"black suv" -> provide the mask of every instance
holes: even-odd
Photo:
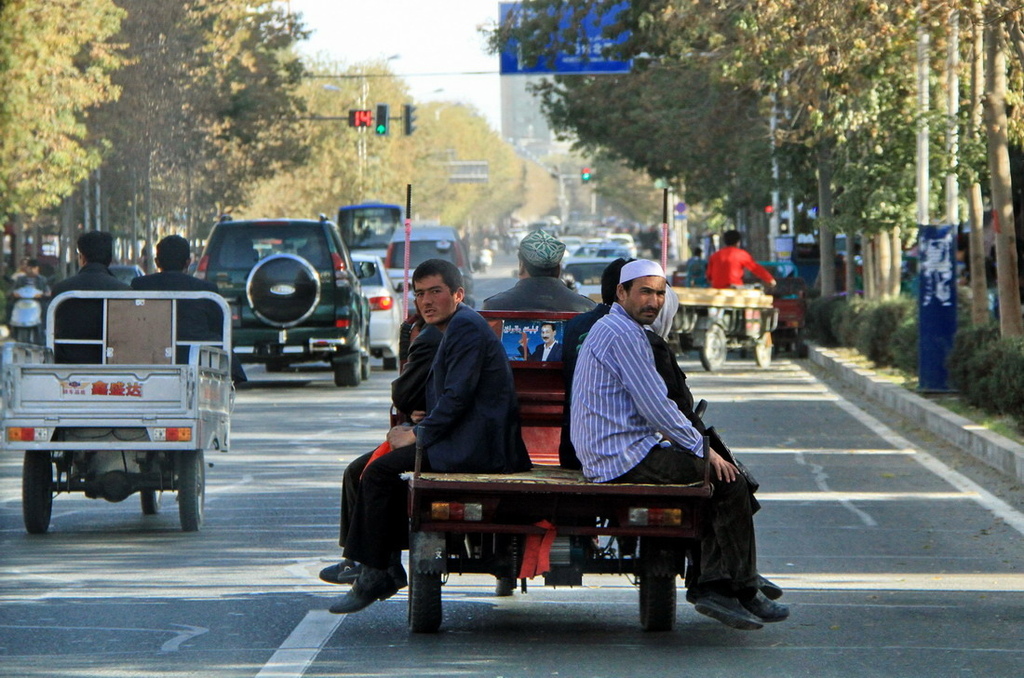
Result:
[[[243,362],[265,364],[268,372],[279,371],[293,363],[325,361],[332,366],[336,386],[357,386],[369,373],[369,309],[347,249],[336,225],[323,216],[318,220],[288,219],[234,220],[225,216],[214,226],[195,274],[213,282],[232,308],[234,350]]]

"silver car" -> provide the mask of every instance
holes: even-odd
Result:
[[[384,370],[394,370],[398,368],[400,330],[403,319],[402,299],[386,272],[383,261],[379,256],[358,252],[350,253],[360,281],[363,295],[367,298],[370,306],[370,351],[372,356],[382,358]]]

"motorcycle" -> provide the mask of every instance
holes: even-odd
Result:
[[[12,294],[14,301],[8,323],[13,340],[17,342],[36,344],[42,343],[43,309],[41,300],[44,294],[34,283],[30,282],[15,289]]]
[[[493,254],[491,250],[485,247],[480,249],[476,257],[475,270],[483,273],[487,272],[488,268],[493,264]]]

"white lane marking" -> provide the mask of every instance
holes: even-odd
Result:
[[[928,453],[916,448],[905,438],[894,431],[877,419],[854,405],[843,397],[838,397],[835,404],[866,426],[883,439],[889,441],[897,448],[904,448],[917,450],[913,456],[915,460],[927,469],[963,493],[974,494],[977,503],[1020,533],[1024,535],[1024,515],[996,496],[962,474],[950,468]],[[832,390],[824,386],[829,393],[834,394]]]
[[[260,678],[298,678],[302,676],[315,659],[324,645],[344,619],[346,615],[335,615],[323,610],[310,610],[255,677]]]
[[[732,449],[734,453],[743,454],[776,455],[807,454],[836,455],[848,455],[852,456],[867,455],[916,455],[918,451],[912,448],[894,449],[883,448],[871,449],[843,448],[804,448],[782,447],[767,448],[759,447],[737,447]]]
[[[958,492],[853,492],[831,491],[826,490],[814,492],[758,492],[756,495],[759,500],[766,501],[832,502],[863,501],[867,502],[882,501],[923,500],[931,501],[938,500],[961,500],[968,499],[977,501],[981,499],[979,493],[970,491]]]
[[[160,653],[172,652],[176,652],[182,643],[192,638],[209,632],[208,628],[177,624],[171,625],[181,627],[185,630],[179,632],[176,636],[162,645]]]

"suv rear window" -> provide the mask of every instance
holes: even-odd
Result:
[[[443,259],[459,266],[463,264],[458,258],[456,250],[457,246],[455,242],[449,240],[441,241],[427,240],[419,241],[413,240],[410,244],[410,268],[414,268],[428,259]],[[404,261],[405,245],[404,241],[396,241],[391,244],[390,257],[390,268],[396,268],[403,267]]]
[[[275,224],[258,225],[248,224],[243,228],[228,228],[221,231],[223,237],[219,247],[215,249],[215,257],[208,266],[217,270],[232,269],[250,269],[257,261],[273,254],[285,253],[298,255],[310,262],[317,269],[331,268],[330,252],[327,248],[322,228],[317,224],[301,225],[292,225],[285,229]]]

